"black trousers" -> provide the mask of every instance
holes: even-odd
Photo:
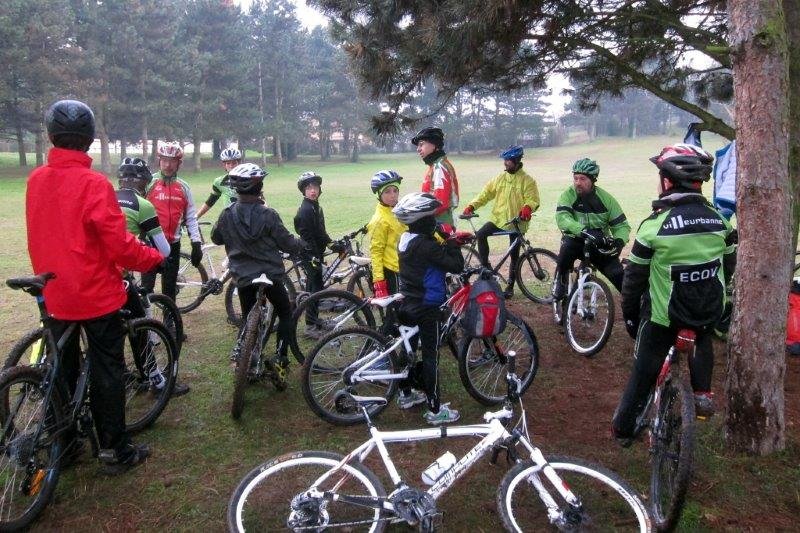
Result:
[[[673,345],[679,328],[675,327],[666,327],[652,322],[648,319],[643,319],[637,334],[634,365],[619,405],[615,413],[612,424],[616,432],[621,435],[629,435],[633,432],[636,420],[646,403],[650,391],[654,385],[669,348]],[[692,389],[696,392],[709,392],[711,388],[714,356],[710,329],[696,330],[695,355],[689,358],[689,365]],[[686,364],[683,360],[678,364]]]
[[[163,271],[161,275],[162,285],[161,292],[175,301],[177,292],[176,285],[180,261],[180,240],[170,244],[171,250],[163,266]],[[156,272],[142,273],[142,285],[148,293],[154,292],[156,276]]]
[[[383,325],[378,329],[383,334],[396,337],[398,335],[398,331],[396,327],[397,323],[397,313],[395,305],[394,303],[386,308]],[[396,294],[399,290],[399,277],[398,273],[384,268],[384,278],[387,284],[387,291],[389,295]]]
[[[564,235],[561,241],[561,245],[557,261],[557,270],[562,282],[566,283],[568,274],[577,259],[581,258],[583,254],[584,239]],[[624,272],[618,256],[610,256],[598,253],[595,249],[590,250],[590,263],[601,272],[605,275],[617,290],[621,292]]]
[[[310,295],[323,289],[323,266],[320,258],[319,262],[315,265],[310,261],[303,261],[302,267],[306,275],[306,290]],[[306,307],[305,321],[307,326],[316,324],[318,321],[318,303],[312,303]]]
[[[114,449],[120,459],[130,454],[130,437],[126,430],[125,419],[124,347],[125,331],[123,320],[117,311],[94,319],[81,321],[81,325],[86,333],[88,343],[86,355],[90,365],[89,383],[90,389],[90,406],[101,449]],[[77,328],[64,346],[62,361],[62,374],[70,394],[74,394],[80,370],[79,328]],[[51,326],[57,341],[71,323],[66,321],[52,319]]]
[[[412,386],[420,387],[426,393],[428,407],[432,413],[438,413],[440,406],[440,389],[438,380],[439,336],[441,313],[438,307],[432,306],[427,306],[411,301],[404,301],[398,313],[401,324],[409,326],[418,325],[420,331],[411,341],[412,349],[416,351],[418,343],[421,344],[421,359],[412,368],[408,378],[400,382],[400,389],[408,394]]]
[[[491,222],[487,222],[475,233],[478,247],[478,253],[481,264],[486,268],[491,268],[488,257],[489,253],[488,237],[497,232],[503,231]],[[509,283],[513,285],[515,278],[516,265],[520,254],[520,242],[512,248],[510,256],[509,275]],[[513,244],[519,234],[513,233],[509,236],[509,244]]]
[[[289,297],[281,277],[270,277],[274,284],[266,289],[266,297],[273,306],[278,319],[277,334],[277,353],[282,357],[286,356],[288,352],[289,342],[293,333],[292,315]],[[246,322],[247,316],[257,301],[258,285],[251,284],[237,288],[242,311],[243,325],[240,334]]]

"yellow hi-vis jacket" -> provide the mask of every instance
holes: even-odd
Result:
[[[407,230],[407,226],[401,223],[392,212],[391,207],[378,203],[374,214],[367,226],[367,230],[370,237],[370,246],[369,244],[373,282],[385,280],[384,269],[399,273],[399,260],[397,247],[401,235]]]
[[[507,222],[517,216],[524,205],[528,205],[534,213],[538,208],[540,203],[538,188],[535,180],[522,169],[512,174],[505,171],[488,182],[478,196],[469,203],[476,211],[494,198],[494,202],[489,220],[502,230],[513,230],[513,227],[503,226]],[[520,221],[520,228],[523,232],[527,231],[528,222]]]

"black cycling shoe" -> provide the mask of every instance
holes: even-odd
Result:
[[[112,452],[109,457],[104,457],[101,451],[101,460],[103,464],[101,470],[105,475],[114,476],[122,474],[143,463],[151,454],[149,446],[142,444],[131,444],[127,456],[124,460],[119,460],[116,453]]]
[[[183,383],[175,383],[172,392],[171,397],[178,397],[186,394],[192,389],[187,384]]]

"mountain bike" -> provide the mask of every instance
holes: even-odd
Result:
[[[362,258],[362,253],[361,239],[357,238],[366,234],[368,226],[364,225],[356,230],[347,234],[334,242],[341,247],[342,252],[332,252],[325,257],[333,257],[330,263],[323,263],[322,290],[341,283],[348,281],[352,276],[360,273],[369,263],[368,259],[364,262],[353,261],[354,258]],[[286,270],[286,274],[295,286],[296,292],[302,300],[306,291],[306,276],[302,265],[303,261],[299,258],[293,258],[290,265]]]
[[[493,272],[504,282],[508,285],[514,278],[524,295],[533,302],[547,304],[552,302],[551,288],[555,274],[557,262],[557,254],[542,248],[534,248],[519,226],[521,220],[518,216],[503,224],[511,230],[496,232],[491,236],[515,236],[513,241],[492,268]],[[514,272],[509,272],[508,279],[500,272],[501,268],[510,257],[514,247],[520,247],[520,254]],[[470,245],[466,249],[465,264],[470,265],[480,260],[475,248]],[[470,215],[460,215],[459,218],[469,222],[473,232],[477,231],[472,220],[479,216],[474,213]]]
[[[590,251],[595,244],[591,238],[585,238],[583,248],[583,253],[578,266],[570,271],[565,298],[552,301],[555,323],[564,327],[568,342],[573,350],[586,357],[592,357],[602,350],[609,338],[612,330],[614,318],[614,305],[612,293],[606,282],[595,276],[590,261]]]
[[[372,329],[376,327],[376,321],[368,300],[351,292],[338,289],[329,288],[312,294],[299,302],[293,314],[293,324],[295,329],[290,342],[291,351],[301,365],[304,361],[307,353],[314,345],[302,339],[307,336],[304,332],[305,325],[314,325],[318,331],[329,332],[339,330],[347,326],[364,326]],[[311,318],[308,311],[311,305],[316,306],[316,318]],[[309,337],[315,344],[319,337]]]
[[[90,360],[85,355],[85,343],[81,348],[77,383],[72,395],[62,374],[62,349],[82,325],[78,322],[70,323],[59,339],[55,338],[42,294],[44,286],[55,275],[47,273],[38,276],[6,280],[9,287],[22,290],[36,297],[43,325],[42,334],[44,348],[41,357],[33,366],[18,365],[4,370],[0,375],[0,484],[0,530],[17,530],[29,527],[52,498],[62,467],[62,460],[68,460],[73,446],[72,438],[89,440],[93,456],[101,454],[95,433],[89,401]],[[177,364],[173,339],[163,325],[152,319],[141,318],[127,321],[125,360],[126,392],[125,416],[129,432],[139,430],[153,423],[165,407],[174,385],[172,366]]]
[[[240,419],[244,406],[244,391],[248,383],[260,381],[270,381],[278,391],[283,391],[287,388],[286,373],[287,367],[275,357],[265,357],[263,352],[274,329],[276,319],[274,309],[267,298],[266,289],[274,284],[266,275],[262,275],[252,280],[252,284],[258,287],[257,299],[255,304],[248,314],[246,322],[240,334],[234,349],[235,367],[234,387],[231,414],[234,419]]]
[[[131,318],[154,318],[163,324],[171,335],[175,344],[175,358],[179,357],[182,345],[183,329],[182,318],[174,302],[165,295],[153,293],[146,293],[138,284],[133,276],[129,274],[124,277],[123,282],[130,297],[134,296],[140,298],[141,308],[137,310],[145,313],[140,316],[132,314]],[[25,334],[12,348],[4,363],[3,369],[11,368],[21,363],[32,365],[40,363],[45,352],[45,343],[43,342],[44,328],[38,327]],[[86,345],[85,338],[81,337],[84,346]]]
[[[672,530],[680,518],[692,473],[695,426],[695,408],[693,392],[687,374],[679,372],[679,360],[686,355],[687,361],[694,356],[696,332],[689,329],[682,329],[677,332],[675,343],[670,348],[658,375],[656,383],[641,414],[637,420],[635,435],[640,434],[646,427],[649,431],[649,450],[651,467],[649,504],[653,518],[659,530]]]
[[[322,338],[312,350],[304,362],[301,374],[301,386],[304,397],[314,413],[332,424],[349,425],[361,422],[365,419],[358,411],[348,412],[337,403],[340,391],[376,395],[390,400],[396,393],[400,381],[407,378],[417,358],[410,341],[419,332],[419,327],[399,325],[397,338],[388,337],[377,331],[364,327],[349,327],[334,331]],[[538,368],[538,345],[532,330],[525,322],[508,312],[505,332],[495,337],[479,338],[463,335],[458,325],[469,295],[468,277],[485,270],[479,268],[467,270],[461,275],[464,281],[462,288],[441,307],[451,312],[440,328],[440,346],[447,346],[458,361],[461,381],[470,395],[484,405],[494,405],[502,402],[505,395],[500,389],[508,351],[516,351],[519,359],[524,390],[530,385]],[[400,293],[385,298],[369,300],[371,304],[386,307],[403,299]],[[375,417],[387,404],[374,406],[370,414]]]
[[[459,479],[491,451],[493,463],[503,450],[515,465],[508,471],[498,487],[496,500],[500,517],[506,530],[517,532],[556,528],[567,531],[616,530],[653,531],[651,519],[640,497],[625,481],[610,471],[579,459],[559,456],[546,457],[531,441],[525,412],[520,397],[524,387],[515,370],[515,353],[507,352],[505,378],[507,390],[502,410],[484,413],[484,424],[382,432],[373,425],[370,414],[388,402],[387,398],[357,396],[345,391],[339,391],[337,402],[351,410],[358,410],[367,423],[371,438],[344,456],[336,453],[315,451],[291,452],[265,462],[248,473],[234,490],[227,508],[228,531],[237,532],[288,529],[294,531],[319,531],[337,528],[373,532],[382,531],[390,524],[409,524],[424,532],[434,531],[442,526],[443,516],[437,507],[437,500]],[[461,437],[480,438],[479,442],[460,459],[448,451],[422,473],[422,481],[430,486],[427,490],[414,487],[400,475],[386,445]],[[365,464],[373,450],[377,451],[393,490],[388,494],[379,478]],[[516,401],[521,413],[517,422],[511,426]]]

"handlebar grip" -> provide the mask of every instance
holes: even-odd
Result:
[[[476,213],[473,213],[469,215],[466,215],[462,213],[463,214],[459,215],[459,219],[465,220],[469,220],[469,219],[478,217],[480,216]]]

